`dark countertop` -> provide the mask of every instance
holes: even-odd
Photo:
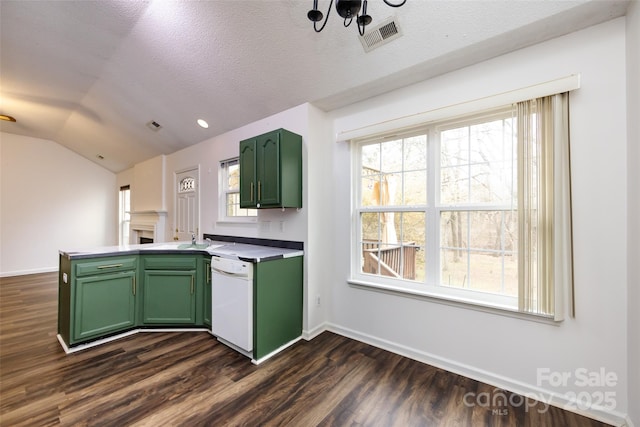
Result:
[[[270,260],[301,256],[305,253],[300,249],[292,249],[270,246],[257,245],[224,241],[213,241],[211,245],[204,248],[194,247],[184,248],[185,244],[189,247],[191,242],[169,242],[146,244],[137,244],[88,248],[77,250],[59,250],[60,255],[72,260],[126,255],[151,254],[191,254],[195,253],[251,262],[262,262]]]

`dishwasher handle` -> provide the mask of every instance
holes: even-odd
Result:
[[[248,278],[248,274],[246,273],[235,273],[222,270],[212,267],[212,273],[214,274],[218,274],[226,277],[247,278]]]

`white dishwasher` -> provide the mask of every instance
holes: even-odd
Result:
[[[234,259],[230,259],[214,256],[211,263],[212,277],[212,334],[216,336],[218,340],[252,358],[253,344],[253,263]]]

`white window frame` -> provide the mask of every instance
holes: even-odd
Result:
[[[248,210],[251,212],[255,210],[255,215],[239,216],[227,216],[227,198],[229,194],[235,193],[239,194],[240,188],[229,188],[227,184],[228,182],[228,166],[231,164],[239,164],[239,158],[235,157],[221,161],[219,169],[219,204],[218,222],[222,223],[255,224],[257,223],[257,210],[253,209]]]
[[[459,210],[469,212],[473,210],[504,210],[505,206],[475,205],[456,207],[440,204],[440,148],[439,131],[446,128],[454,128],[456,124],[471,125],[477,118],[481,122],[488,121],[492,115],[500,115],[507,111],[512,111],[511,106],[504,106],[495,111],[490,110],[476,114],[469,114],[461,118],[430,123],[407,132],[390,132],[388,137],[379,134],[370,138],[361,138],[352,142],[352,213],[351,276],[348,282],[353,285],[406,294],[412,294],[456,305],[475,307],[483,311],[495,312],[521,318],[551,323],[561,320],[548,315],[518,311],[518,298],[509,296],[440,285],[440,216],[443,211]],[[427,134],[427,206],[404,206],[381,210],[379,206],[361,206],[361,193],[362,147],[369,144],[405,138],[422,134]],[[426,274],[425,282],[416,282],[375,274],[363,273],[361,264],[362,248],[360,244],[362,231],[361,216],[363,212],[391,211],[398,212],[424,211],[427,216],[426,225]],[[563,284],[556,284],[559,288]]]
[[[119,245],[128,245],[130,242],[130,212],[126,209],[130,209],[130,198],[131,192],[130,185],[120,186],[118,197],[119,203]],[[125,198],[127,199],[125,204]]]

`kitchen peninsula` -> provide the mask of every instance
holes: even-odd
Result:
[[[103,247],[74,251],[60,250],[58,322],[58,339],[67,353],[78,351],[142,331],[205,331],[216,336],[212,313],[212,259],[235,260],[247,264],[253,270],[249,282],[251,335],[253,339],[250,352],[243,352],[257,364],[299,340],[302,333],[302,316],[303,246],[301,242],[280,241],[212,235],[204,235],[208,243],[174,242]],[[235,347],[219,337],[226,344]]]

